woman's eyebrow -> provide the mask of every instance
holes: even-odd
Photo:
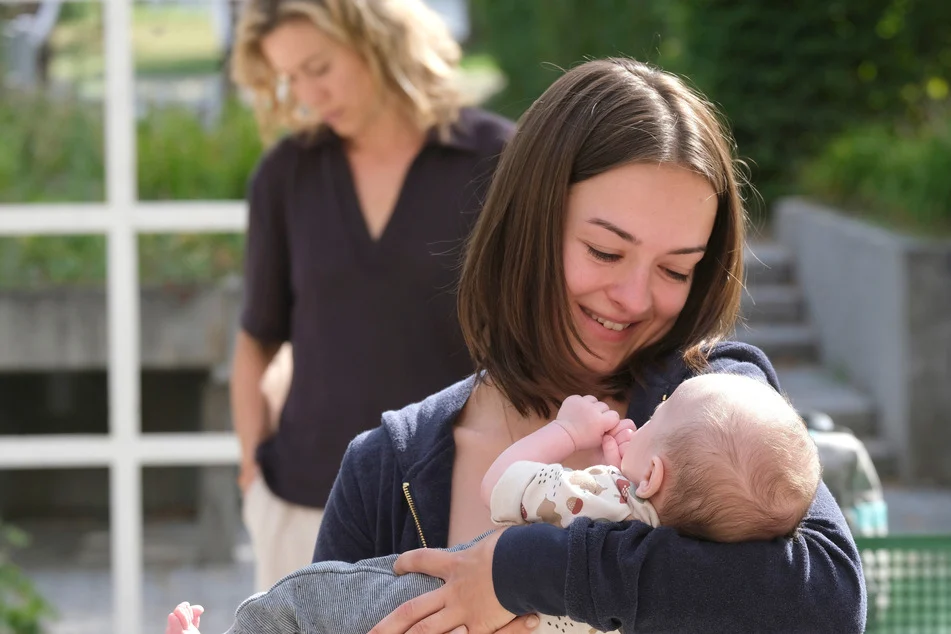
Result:
[[[591,224],[601,227],[610,231],[624,240],[633,244],[639,244],[640,242],[636,237],[612,223],[606,220],[599,218],[592,218],[587,221]]]
[[[642,242],[635,236],[607,220],[599,218],[591,218],[586,222],[601,227],[610,231],[622,239],[636,245]],[[686,255],[698,253],[703,253],[707,250],[705,245],[679,248],[668,252],[668,255]]]

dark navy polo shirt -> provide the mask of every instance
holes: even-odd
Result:
[[[409,169],[392,215],[380,239],[372,240],[365,223],[341,140],[326,130],[314,138],[288,137],[263,157],[251,181],[242,326],[254,339],[268,343],[291,341],[294,348],[294,375],[277,434],[259,446],[257,457],[270,490],[288,502],[323,508],[349,441],[360,432],[380,425],[381,413],[420,400],[471,373],[472,366],[457,322],[454,289],[458,277],[462,246],[480,210],[501,149],[514,132],[513,123],[478,109],[464,109],[447,141],[432,133]]]

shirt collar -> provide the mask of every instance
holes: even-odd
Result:
[[[479,148],[478,140],[470,114],[467,110],[463,109],[456,121],[451,124],[447,135],[440,135],[437,128],[433,127],[428,130],[425,137],[424,146],[439,146],[469,152],[477,152]],[[322,125],[312,132],[302,132],[295,135],[302,144],[312,147],[319,147],[327,144],[340,142],[340,137],[327,126]]]

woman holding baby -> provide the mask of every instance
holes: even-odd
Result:
[[[329,498],[314,561],[355,561],[400,552],[396,573],[418,572],[445,580],[445,584],[404,603],[372,629],[373,634],[527,632],[541,625],[536,614],[566,616],[600,630],[635,632],[861,632],[865,624],[865,593],[859,556],[844,519],[826,487],[822,483],[798,528],[791,536],[723,544],[686,536],[671,528],[637,521],[599,522],[579,516],[567,529],[541,523],[504,528],[456,552],[438,549],[461,545],[495,528],[479,490],[488,469],[508,447],[549,423],[568,394],[591,394],[639,428],[679,385],[701,373],[739,374],[779,390],[775,371],[759,349],[726,340],[736,321],[742,287],[745,216],[731,142],[712,107],[676,77],[629,59],[591,61],[568,71],[527,111],[501,159],[483,210],[469,241],[458,294],[460,322],[478,373],[417,404],[383,415],[383,425],[352,440]],[[560,462],[567,468],[581,469],[606,462],[604,445],[580,449]]]

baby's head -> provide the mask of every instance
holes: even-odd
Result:
[[[650,421],[637,431],[624,449],[621,470],[635,484],[637,495],[651,500],[662,523],[688,535],[723,542],[768,539],[789,535],[798,527],[814,497],[821,475],[817,450],[801,418],[785,398],[765,384],[750,378],[727,374],[705,374],[685,381],[656,411]]]

